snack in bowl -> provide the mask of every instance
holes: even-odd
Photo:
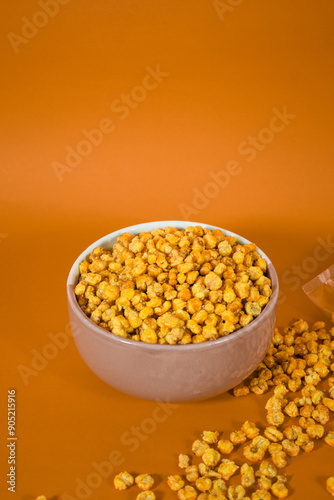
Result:
[[[75,343],[81,356],[90,369],[101,379],[118,390],[137,397],[170,403],[204,399],[227,391],[241,382],[257,367],[264,357],[271,341],[275,324],[278,293],[278,280],[274,266],[265,253],[242,236],[212,225],[186,221],[157,221],[127,227],[106,235],[93,243],[77,257],[69,273],[67,284],[67,294],[70,323]],[[126,240],[128,247],[118,242],[119,237]],[[249,282],[249,296],[241,298],[245,294]],[[191,260],[194,269],[188,268]],[[195,248],[190,248],[191,240]]]
[[[74,289],[80,308],[94,323],[116,335],[138,341],[156,344],[180,344],[199,343],[220,338],[246,326],[260,314],[272,294],[271,281],[267,274],[267,263],[259,253],[254,243],[240,244],[235,236],[225,236],[221,229],[211,230],[201,226],[189,226],[184,229],[168,226],[148,232],[142,232],[137,235],[126,232],[120,235],[111,249],[98,246],[79,266],[79,280]]]

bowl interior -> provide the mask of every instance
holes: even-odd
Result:
[[[262,316],[270,314],[276,308],[278,295],[278,280],[276,271],[270,259],[261,249],[256,248],[260,255],[266,260],[268,267],[268,274],[272,282],[272,288],[273,292],[268,303],[263,309],[259,316],[254,319],[250,324],[229,335],[220,338],[216,340],[212,340],[198,344],[176,345],[170,345],[150,344],[129,339],[113,335],[98,326],[85,315],[78,304],[73,289],[77,282],[79,274],[79,264],[87,258],[98,245],[110,250],[116,242],[118,237],[125,232],[132,234],[138,234],[142,232],[150,232],[156,229],[168,226],[184,229],[190,226],[201,226],[211,230],[218,229],[222,230],[225,236],[233,236],[237,238],[238,243],[245,244],[252,243],[249,240],[235,233],[216,226],[190,221],[157,221],[155,222],[144,223],[123,228],[107,235],[94,242],[85,250],[80,255],[74,263],[70,271],[67,282],[68,298],[71,306],[79,316],[80,320],[96,334],[104,336],[110,340],[110,336],[119,342],[126,344],[133,344],[139,349],[161,349],[174,351],[176,349],[186,350],[193,349],[197,349],[206,350],[217,344],[230,342],[246,334],[251,325],[253,329],[260,321]]]

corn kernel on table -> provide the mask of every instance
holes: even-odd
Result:
[[[2,89],[1,100],[1,221],[0,230],[2,331],[0,345],[2,370],[0,398],[1,439],[0,454],[0,499],[34,500],[41,494],[49,500],[134,500],[141,491],[136,483],[124,490],[115,489],[113,477],[126,471],[133,477],[148,473],[154,480],[153,491],[157,500],[178,499],[167,483],[168,475],[185,475],[178,465],[178,454],[192,455],[191,445],[205,431],[219,431],[219,439],[226,440],[248,420],[263,428],[266,424],[265,404],[272,392],[235,398],[231,391],[206,401],[173,404],[141,400],[119,392],[98,379],[85,364],[76,349],[68,322],[65,283],[72,264],[85,247],[104,235],[127,226],[155,220],[193,220],[222,227],[255,242],[273,261],[281,284],[276,324],[280,329],[301,318],[311,325],[316,321],[331,321],[307,298],[301,286],[334,263],[333,141],[332,134],[334,72],[333,65],[334,38],[331,20],[334,13],[333,2],[223,0],[171,2],[132,1],[20,0],[4,5],[1,20]],[[287,476],[288,497],[294,500],[331,498],[325,480],[334,474],[334,448],[317,438],[312,452],[287,457],[287,466],[279,471]],[[238,444],[230,456],[239,466],[246,461]],[[240,470],[229,481],[233,487],[241,483]],[[325,431],[334,430],[332,412]],[[144,475],[137,482],[149,481]],[[139,498],[151,498],[143,492]]]

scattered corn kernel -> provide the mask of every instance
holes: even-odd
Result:
[[[116,475],[114,479],[114,485],[116,489],[123,490],[127,489],[130,486],[134,483],[134,479],[132,475],[125,471]]]
[[[154,484],[154,480],[152,476],[148,474],[141,474],[137,476],[136,475],[135,482],[140,489],[144,490],[148,490],[152,488]]]

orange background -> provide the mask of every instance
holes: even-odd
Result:
[[[71,1],[53,4],[53,16],[40,14],[42,2],[20,0],[3,4],[1,20],[2,90],[1,117],[1,205],[0,248],[1,262],[2,376],[0,396],[1,434],[0,459],[1,474],[0,497],[30,500],[43,493],[50,500],[63,500],[65,491],[74,498],[78,478],[84,481],[94,470],[92,463],[105,461],[113,450],[118,450],[125,461],[114,472],[125,469],[136,473],[148,471],[157,475],[157,500],[176,498],[160,478],[177,471],[176,459],[204,429],[222,430],[226,436],[246,419],[262,422],[265,417],[263,406],[267,396],[236,399],[228,393],[207,401],[182,404],[132,451],[119,440],[122,435],[151,416],[157,404],[121,394],[95,377],[81,359],[72,341],[24,384],[17,366],[31,367],[34,349],[39,352],[50,342],[48,333],[63,332],[68,321],[65,284],[72,263],[85,247],[100,237],[122,227],[147,221],[186,218],[226,228],[256,242],[272,259],[279,275],[282,293],[277,320],[279,327],[300,316],[310,321],[326,318],[304,295],[300,286],[334,262],[334,252],[329,239],[334,238],[333,165],[334,72],[333,67],[333,1],[225,0],[226,12],[211,1]],[[333,474],[333,449],[321,442],[310,455],[301,454],[287,466],[291,499],[329,498],[324,488],[325,478]],[[17,390],[17,493],[7,493],[4,475],[8,472],[6,441],[7,390]],[[95,129],[102,123],[112,128],[77,166],[57,177],[54,162],[65,164],[67,147],[76,148],[84,138],[82,131]],[[88,496],[91,500],[136,498],[137,488],[116,493],[109,477]],[[212,185],[211,171],[222,177],[232,161],[237,162],[237,170],[223,186]],[[21,39],[27,18],[42,26]],[[147,76],[147,66],[165,73],[157,84]],[[291,116],[281,131],[274,108]],[[252,137],[257,137],[256,149],[246,152]],[[119,100],[132,96],[121,114]],[[144,81],[152,89],[140,89]]]

